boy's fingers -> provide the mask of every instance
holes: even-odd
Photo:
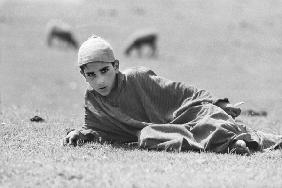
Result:
[[[82,146],[84,144],[84,140],[80,139],[77,139],[76,144],[78,146]]]
[[[77,143],[79,136],[77,133],[73,132],[69,132],[69,134],[64,138],[63,139],[63,146],[70,145],[76,146],[77,144]],[[81,145],[83,144],[82,141],[79,141],[80,146]]]
[[[69,145],[75,145],[76,143],[76,138],[77,140],[76,136],[71,136],[69,140]]]
[[[65,137],[64,139],[63,137],[63,146],[66,146],[67,145],[69,141],[69,137]]]

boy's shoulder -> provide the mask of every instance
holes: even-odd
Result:
[[[140,76],[153,75],[151,74],[155,75],[155,73],[150,69],[145,67],[139,66],[138,67],[134,67],[128,68],[121,72],[127,76],[125,77],[135,77]]]

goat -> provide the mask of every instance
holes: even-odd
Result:
[[[127,44],[124,52],[126,56],[130,56],[133,51],[137,51],[140,58],[142,54],[143,56],[143,47],[147,46],[150,48],[151,52],[150,56],[152,57],[157,55],[157,42],[158,36],[157,32],[150,30],[143,30],[145,31],[140,31],[135,33],[130,36],[126,44]]]
[[[53,46],[53,41],[55,40],[63,42],[68,45],[76,49],[78,48],[78,43],[76,39],[74,37],[71,31],[71,27],[67,24],[59,20],[52,20],[48,22],[47,27],[47,44],[49,47]]]

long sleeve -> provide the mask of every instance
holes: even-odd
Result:
[[[120,130],[109,118],[107,114],[97,107],[98,105],[94,99],[93,101],[93,97],[89,91],[87,91],[85,97],[85,107],[84,120],[84,124],[81,130],[79,131],[83,134],[86,141],[110,141],[108,142],[116,141],[120,141],[120,142],[124,141],[123,138],[125,138],[125,142],[128,138],[123,136],[125,135]]]
[[[89,123],[93,123],[98,122],[95,120],[95,116],[92,115],[91,111],[85,107],[85,113],[84,124],[80,130],[79,131],[82,135],[83,138],[82,139],[87,142],[95,141],[97,142],[101,142],[106,140],[107,141],[111,141],[110,137],[108,140],[107,137],[101,131],[94,129],[96,128],[90,128],[89,125],[88,127]],[[103,137],[103,141],[102,139]]]
[[[223,102],[225,103],[229,103],[228,97],[223,99],[212,96],[211,93],[205,90],[197,88],[193,86],[189,86],[182,82],[178,82],[172,81],[157,75],[151,70],[144,68],[140,68],[137,75],[138,80],[142,80],[139,83],[141,87],[137,87],[139,95],[143,102],[144,108],[147,112],[148,116],[152,115],[150,120],[153,122],[157,122],[165,117],[165,121],[160,121],[162,123],[166,122],[166,120],[171,120],[178,116],[182,113],[188,108],[194,106],[200,105],[205,103],[209,103],[219,107],[221,107],[219,104]]]
[[[184,83],[171,81],[167,79],[157,75],[153,71],[143,68],[137,70],[136,79],[141,81],[134,83],[138,96],[142,101],[142,105],[146,113],[149,118],[149,122],[154,123],[167,123],[183,112],[187,108],[205,103],[212,103],[218,99],[213,98],[211,94],[207,91],[198,89],[193,86],[188,86]]]

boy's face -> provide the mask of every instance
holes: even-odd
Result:
[[[116,78],[116,74],[118,73],[118,62],[115,62],[115,64],[102,62],[97,62],[93,63],[88,63],[85,67],[83,72],[82,73],[86,79],[86,80],[94,90],[103,96],[105,96],[109,95],[111,91],[114,87]]]

